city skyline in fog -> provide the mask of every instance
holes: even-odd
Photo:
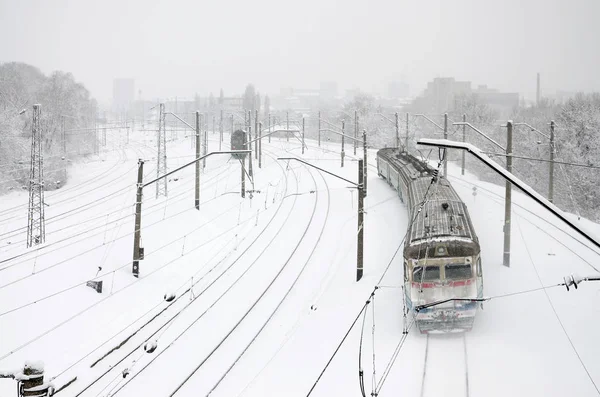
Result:
[[[262,94],[277,94],[282,87],[318,88],[321,81],[337,82],[341,93],[347,88],[385,94],[389,81],[408,82],[412,96],[422,93],[428,81],[436,77],[452,77],[507,92],[517,92],[530,99],[535,97],[536,73],[541,73],[542,94],[552,94],[556,91],[600,91],[600,52],[596,50],[600,29],[593,18],[600,13],[600,2],[593,0],[560,1],[472,0],[414,2],[374,0],[370,2],[323,0],[292,2],[272,0],[204,2],[131,0],[123,3],[112,0],[100,2],[59,0],[49,2],[38,0],[11,1],[0,0],[0,62],[26,62],[48,74],[55,70],[70,72],[101,102],[112,98],[112,83],[114,78],[133,78],[144,99],[214,94],[222,87],[226,95],[240,95],[247,83],[253,83]]]

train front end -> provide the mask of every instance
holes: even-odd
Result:
[[[478,250],[471,255],[461,256],[447,256],[448,247],[444,244],[434,248],[439,256],[415,258],[405,258],[405,291],[408,308],[413,311],[418,329],[422,333],[449,333],[471,331],[479,303],[468,299],[481,298],[483,294],[483,283],[481,265],[481,261]]]

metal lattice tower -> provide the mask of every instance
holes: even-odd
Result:
[[[166,142],[166,131],[164,102],[160,104],[159,121],[159,125],[157,139],[157,178],[167,173],[167,165]],[[156,183],[156,195],[157,199],[161,195],[167,196],[167,178],[164,178]]]
[[[41,105],[35,104],[33,108],[32,136],[31,157],[31,163],[29,183],[28,229],[27,230],[27,248],[45,242],[44,192],[43,157],[40,119]]]

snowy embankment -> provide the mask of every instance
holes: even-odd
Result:
[[[137,158],[145,158],[145,181],[156,176],[154,132],[137,132],[126,146],[118,136],[109,137],[109,144],[96,160],[70,168],[69,184],[46,195],[47,242],[40,250],[25,250],[27,193],[18,191],[0,199],[0,370],[20,368],[26,360],[44,360],[46,375],[58,387],[76,379],[57,395],[122,396],[153,395],[212,395],[219,396],[306,395],[389,263],[390,267],[366,313],[363,342],[363,366],[367,394],[374,378],[383,395],[401,393],[412,396],[595,395],[595,390],[587,375],[600,383],[600,352],[597,284],[585,283],[568,293],[564,287],[538,289],[558,284],[567,274],[595,275],[599,256],[570,237],[576,235],[531,200],[514,192],[511,268],[502,267],[503,187],[482,182],[449,164],[450,180],[467,204],[482,246],[485,296],[495,297],[478,314],[474,328],[465,338],[425,337],[411,330],[382,387],[382,376],[402,335],[401,250],[395,255],[408,225],[407,212],[391,188],[377,176],[374,151],[369,152],[369,189],[365,204],[365,278],[355,283],[357,193],[345,182],[293,161],[276,161],[277,156],[302,156],[299,140],[282,138],[264,139],[262,168],[253,160],[254,186],[246,179],[246,188],[257,191],[240,199],[240,163],[227,156],[210,157],[201,175],[200,211],[194,210],[193,166],[169,178],[168,197],[156,198],[153,185],[144,189],[142,231],[145,254],[139,280],[130,275]],[[362,322],[361,317],[311,395],[359,396],[357,356]],[[339,168],[339,145],[309,143],[303,159],[353,181],[357,178],[356,163],[348,144],[345,168]],[[194,158],[189,139],[168,142],[168,165],[171,170]],[[14,380],[0,380],[0,395],[14,395]],[[84,284],[91,279],[104,281],[102,295]],[[218,134],[209,134],[209,151],[219,150]],[[600,235],[598,225],[580,220],[593,234]],[[168,303],[164,299],[165,293],[176,297]],[[228,133],[222,147],[228,148]]]

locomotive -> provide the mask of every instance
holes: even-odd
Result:
[[[247,132],[243,130],[239,129],[231,133],[231,150],[246,150],[247,141]],[[231,154],[235,158],[241,159],[245,157],[246,153],[236,154]]]
[[[378,174],[385,179],[397,192],[402,202],[406,204],[411,218],[403,249],[404,277],[404,291],[407,308],[414,311],[416,323],[421,333],[461,332],[471,330],[476,314],[478,303],[468,299],[483,298],[483,279],[480,246],[466,207],[447,179],[437,175],[437,171],[424,162],[407,153],[394,148],[386,148],[378,151],[377,158]]]

